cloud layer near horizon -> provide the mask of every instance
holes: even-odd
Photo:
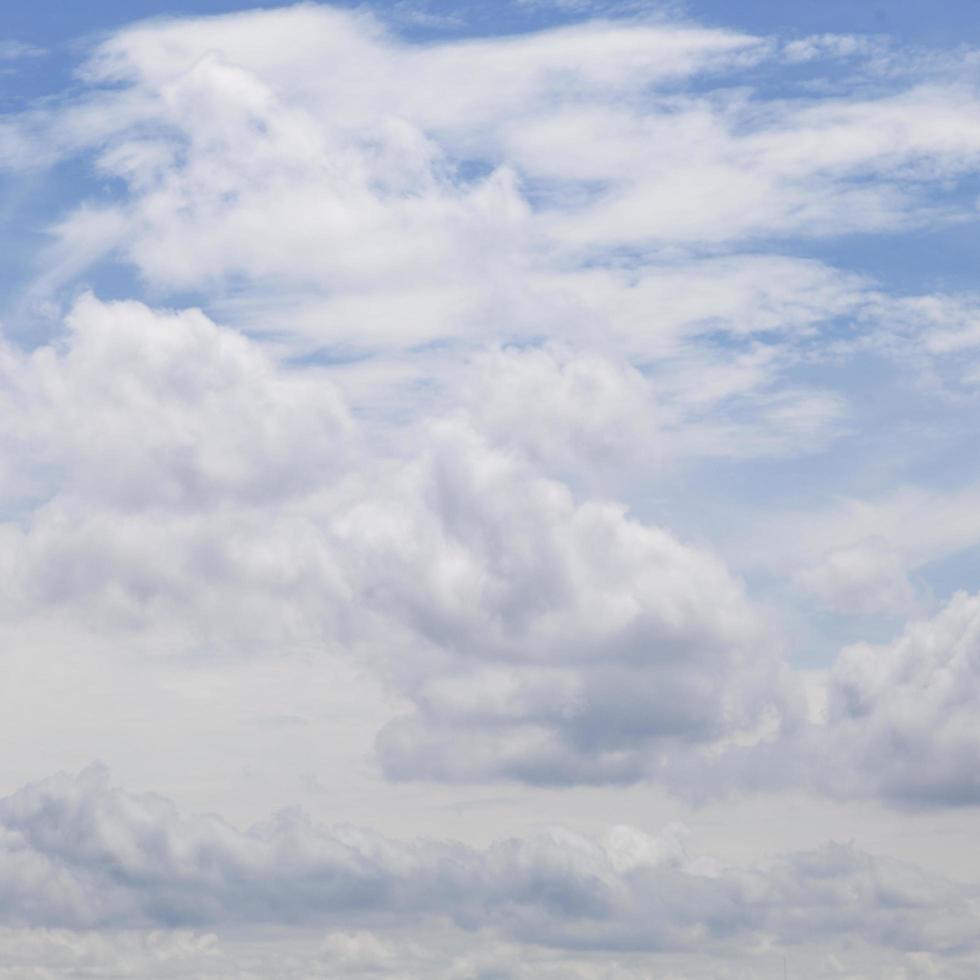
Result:
[[[852,936],[889,948],[951,952],[980,948],[980,925],[975,918],[976,890],[931,876],[908,864],[872,857],[848,845],[829,844],[814,851],[782,856],[763,867],[737,868],[689,854],[684,827],[675,824],[657,838],[621,824],[597,842],[557,829],[523,840],[501,840],[482,852],[458,844],[427,841],[400,843],[359,828],[319,828],[297,811],[285,811],[243,833],[213,816],[182,817],[165,797],[131,794],[112,786],[105,768],[91,767],[75,777],[60,775],[26,787],[0,801],[0,861],[6,926],[182,928],[248,923],[362,928],[407,926],[445,921],[465,930],[489,930],[513,941],[577,950],[707,952],[734,943],[783,943]]]

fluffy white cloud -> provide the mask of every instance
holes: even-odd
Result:
[[[959,592],[937,616],[910,624],[902,636],[886,647],[860,643],[843,650],[829,681],[827,761],[823,778],[833,790],[850,795],[879,795],[894,802],[924,805],[976,803],[980,798],[980,727],[975,708],[980,691],[980,598]]]
[[[532,461],[486,441],[465,418],[411,421],[402,430],[419,447],[417,460],[376,452],[320,369],[279,365],[253,342],[211,323],[201,313],[159,314],[133,302],[104,304],[85,296],[74,309],[65,341],[24,355],[8,351],[7,459],[25,462],[20,438],[33,435],[37,458],[24,477],[35,495],[29,521],[9,521],[2,526],[9,574],[2,594],[9,614],[30,621],[58,610],[87,629],[116,630],[122,638],[146,630],[180,650],[290,650],[295,644],[348,645],[375,664],[418,711],[386,728],[379,742],[383,764],[392,776],[466,779],[505,776],[537,782],[598,782],[680,777],[692,759],[715,753],[732,739],[757,739],[798,714],[798,696],[765,616],[715,556],[600,500],[578,500],[566,484],[541,475]],[[588,423],[554,378],[556,412],[574,429]],[[500,432],[490,409],[488,429]]]
[[[620,506],[576,502],[563,485],[536,476],[504,455],[452,430],[428,462],[409,473],[416,486],[394,498],[356,508],[352,524],[384,568],[382,600],[430,642],[430,652],[416,667],[396,666],[420,711],[414,718],[395,723],[381,735],[382,758],[391,774],[445,775],[455,779],[503,774],[543,782],[628,780],[685,766],[691,750],[705,750],[738,733],[748,737],[793,711],[792,685],[781,669],[773,636],[734,580],[716,559],[626,515]],[[424,508],[405,509],[405,501],[424,501]]]
[[[30,459],[50,484],[75,497],[111,504],[125,511],[159,506],[192,509],[218,500],[260,503],[269,497],[284,498],[323,482],[325,474],[340,473],[350,452],[351,422],[341,399],[329,383],[311,373],[288,376],[255,346],[233,331],[219,329],[198,311],[156,313],[136,301],[105,304],[86,294],[76,303],[66,321],[67,337],[26,355],[8,347],[3,364],[4,435],[19,440],[7,453],[22,466]]]
[[[6,487],[13,518],[0,525],[8,574],[0,594],[10,615],[29,617],[65,607],[97,629],[131,629],[150,624],[183,635],[185,646],[247,644],[248,636],[273,645],[311,632],[339,587],[329,553],[319,547],[312,517],[291,509],[288,503],[339,483],[354,453],[353,424],[336,389],[313,371],[288,375],[251,342],[233,331],[219,329],[199,312],[155,313],[135,302],[104,304],[87,295],[77,303],[67,321],[67,337],[27,354],[8,347],[3,356],[2,466],[17,476]]]

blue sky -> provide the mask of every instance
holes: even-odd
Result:
[[[838,0],[807,0],[789,4],[775,0],[740,0],[736,4],[707,0],[665,7],[661,9],[685,12],[696,19],[755,32],[807,34],[826,33],[886,34],[900,41],[948,46],[974,43],[980,35],[976,14],[969,4],[952,0],[925,6],[912,0],[859,4]],[[139,0],[91,3],[83,7],[66,1],[48,0],[42,4],[14,4],[5,13],[5,33],[10,37],[43,46],[74,41],[92,32],[110,30],[143,17],[222,14],[250,8],[236,0],[212,0],[206,3],[169,4]],[[573,17],[558,4],[495,4],[492,13],[481,5],[464,5],[444,2],[424,4],[377,4],[375,9],[413,11],[509,27],[524,25],[542,26]],[[636,9],[636,5],[611,3],[602,8],[612,14]],[[261,6],[272,8],[288,5],[271,1]]]
[[[0,24],[0,620],[0,741],[17,748],[0,759],[0,977],[42,966],[53,976],[228,976],[615,980],[778,977],[785,956],[799,976],[970,979],[980,967],[980,861],[974,845],[980,766],[980,284],[980,20],[966,3],[456,3],[415,4],[12,4]]]

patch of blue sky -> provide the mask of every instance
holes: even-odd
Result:
[[[64,158],[51,167],[0,174],[0,245],[6,258],[0,269],[0,316],[5,333],[29,347],[46,339],[44,321],[33,307],[37,300],[57,300],[62,292],[77,293],[80,288],[90,288],[106,299],[120,298],[145,292],[133,269],[108,254],[61,282],[42,285],[55,240],[52,230],[81,200],[94,207],[121,200],[124,190],[118,183],[108,181],[94,169],[92,156],[88,153]]]
[[[605,15],[636,14],[635,4],[611,4],[543,3],[513,0],[490,4],[452,0],[423,0],[419,3],[400,0],[379,0],[366,4],[356,0],[334,0],[332,6],[371,11],[402,35],[413,40],[425,41],[451,36],[493,36],[509,33],[518,33],[579,21],[590,14],[590,8]],[[48,0],[43,4],[14,4],[5,9],[0,28],[0,37],[42,47],[67,57],[71,43],[82,37],[90,38],[142,19],[151,18],[217,15],[256,8],[256,4],[241,0],[186,0],[182,3],[163,0],[96,0],[90,3],[78,3],[73,0]],[[266,9],[296,5],[294,0],[265,0],[259,5]]]
[[[793,610],[794,597],[791,591],[780,586],[786,584],[775,579],[771,583],[771,594],[779,593],[779,601],[784,604],[791,617],[795,612],[799,618],[786,624],[793,638],[791,661],[796,668],[806,670],[823,670],[832,666],[839,651],[854,642],[855,635],[861,636],[863,642],[884,646],[901,633],[907,617],[899,613],[853,613],[844,615],[827,610],[814,610],[799,603]],[[762,593],[766,584],[759,578],[750,583]]]
[[[975,203],[963,199],[961,212],[955,218],[939,221],[898,234],[855,233],[793,241],[793,252],[802,257],[812,258],[871,277],[891,294],[909,296],[935,292],[973,291],[980,283],[980,225],[977,220]],[[976,180],[972,179],[964,182],[975,186]]]
[[[927,563],[920,568],[920,574],[929,584],[938,599],[946,599],[958,591],[964,591],[970,593],[980,591],[980,546],[970,545],[956,552]]]
[[[372,357],[371,352],[355,349],[349,345],[326,345],[285,358],[283,364],[290,367],[300,368],[313,367],[331,367],[346,366],[370,361]]]
[[[799,0],[793,4],[780,0],[691,0],[687,2],[639,3],[632,0],[513,0],[490,4],[452,0],[378,0],[366,5],[355,0],[339,0],[338,6],[372,10],[410,36],[426,39],[447,35],[495,35],[532,30],[578,21],[588,16],[623,17],[681,14],[712,25],[765,35],[797,36],[822,33],[887,35],[905,43],[951,46],[980,42],[980,19],[971,0],[952,0],[939,4],[924,4],[919,0],[893,0],[859,3],[848,0]],[[19,3],[5,5],[1,30],[3,37],[47,48],[112,29],[141,18],[153,17],[220,14],[255,7],[244,0],[183,0],[98,0],[84,4],[69,0],[46,0],[45,4]],[[266,9],[293,5],[283,0],[266,0],[262,5]]]
[[[689,0],[683,7],[691,16],[710,24],[739,28],[746,31],[767,34],[791,33],[798,34],[846,33],[886,35],[904,43],[950,46],[980,42],[980,17],[975,4],[969,0],[946,0],[940,3],[924,3],[920,0],[797,0],[791,4],[783,0],[737,0]]]
[[[757,236],[740,244],[738,251],[773,252],[818,260],[831,266],[866,276],[894,296],[911,296],[934,292],[957,292],[977,288],[980,265],[980,174],[969,173],[949,180],[945,186],[929,185],[929,193],[922,193],[926,186],[911,180],[906,186],[911,193],[908,218],[910,227],[877,231],[847,231],[839,234],[831,230],[816,234],[789,234],[777,237]]]
[[[832,362],[799,364],[780,375],[779,391],[834,391],[844,393],[843,412],[822,441],[801,440],[804,452],[795,452],[791,443],[781,452],[729,457],[718,456],[660,475],[654,485],[637,487],[629,502],[642,519],[665,521],[698,539],[715,540],[730,537],[733,527],[753,525],[761,515],[816,512],[834,501],[883,499],[900,488],[927,487],[938,494],[955,493],[980,481],[980,460],[976,456],[972,405],[975,397],[957,413],[947,400],[920,386],[910,366],[907,370],[871,352]],[[764,399],[734,400],[713,410],[712,419],[749,431],[766,413]]]
[[[815,605],[811,599],[802,599],[783,574],[753,572],[744,577],[755,594],[777,601],[783,611],[787,629],[792,633],[791,659],[795,666],[805,669],[825,669],[832,665],[839,651],[860,637],[862,642],[884,645],[903,632],[909,619],[915,617],[915,610],[898,608],[887,612],[835,611]],[[909,576],[924,606],[917,611],[922,615],[926,606],[939,606],[946,603],[958,592],[975,592],[980,590],[980,548],[972,546],[920,565]]]
[[[905,43],[951,46],[980,42],[980,19],[971,0],[948,0],[940,4],[924,4],[919,0],[872,0],[860,3],[853,0],[737,0],[660,0],[511,0],[490,4],[472,2],[467,4],[446,0],[413,3],[392,0],[370,4],[372,8],[406,23],[414,22],[421,30],[495,34],[530,30],[574,22],[589,16],[607,18],[647,16],[686,17],[709,25],[763,35],[791,37],[823,33],[844,34],[886,35]]]

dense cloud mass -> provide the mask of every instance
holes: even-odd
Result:
[[[202,927],[216,923],[343,924],[359,927],[446,920],[465,930],[489,929],[511,939],[562,948],[649,951],[703,950],[745,935],[760,941],[796,942],[807,937],[859,935],[886,947],[951,951],[978,943],[980,924],[973,913],[977,892],[894,861],[873,858],[849,845],[831,844],[811,852],[783,856],[762,868],[742,869],[688,854],[683,827],[673,826],[656,838],[628,826],[614,827],[600,843],[559,829],[530,838],[499,841],[484,851],[441,842],[398,843],[362,829],[317,827],[299,813],[284,811],[243,833],[215,817],[182,817],[164,797],[129,794],[111,786],[105,769],[94,767],[75,777],[61,775],[29,786],[0,801],[4,906],[8,925],[54,927]]]
[[[828,778],[846,792],[879,794],[887,799],[919,804],[972,804],[980,801],[980,723],[976,710],[980,679],[980,597],[960,592],[934,619],[912,623],[903,635],[887,646],[855,645],[843,650],[832,672],[829,688],[828,722],[853,765],[836,769]]]
[[[576,500],[569,488],[491,443],[463,419],[431,423],[423,452],[415,461],[370,456],[339,395],[325,379],[277,367],[245,337],[216,327],[199,313],[157,315],[139,304],[102,304],[87,296],[71,312],[67,345],[10,357],[9,415],[20,435],[40,426],[36,441],[48,453],[22,478],[51,494],[26,530],[9,529],[8,553],[17,572],[8,602],[28,615],[51,605],[79,607],[105,621],[179,616],[216,643],[228,620],[269,644],[330,637],[335,644],[370,639],[382,627],[392,648],[377,655],[396,685],[418,706],[417,714],[385,728],[380,741],[383,764],[395,776],[469,777],[498,774],[545,783],[634,780],[689,763],[688,753],[739,734],[749,736],[794,710],[791,680],[782,676],[773,634],[718,558],[629,517],[618,504]],[[58,426],[66,401],[82,416]],[[123,445],[135,422],[142,435],[138,447]]]
[[[859,978],[973,978],[980,967],[980,868],[967,847],[980,794],[977,401],[980,291],[972,284],[980,123],[976,53],[845,34],[753,33],[613,4],[500,4],[501,17],[539,18],[537,29],[482,30],[466,5],[446,19],[402,3],[355,10],[307,3],[217,16],[145,20],[88,37],[66,86],[0,113],[0,213],[12,219],[10,271],[0,286],[0,740],[13,748],[0,763],[0,977],[346,977],[622,980],[777,976],[788,952],[796,975]],[[4,80],[53,54],[0,37]],[[129,785],[159,785],[161,796],[116,789],[100,757]]]

